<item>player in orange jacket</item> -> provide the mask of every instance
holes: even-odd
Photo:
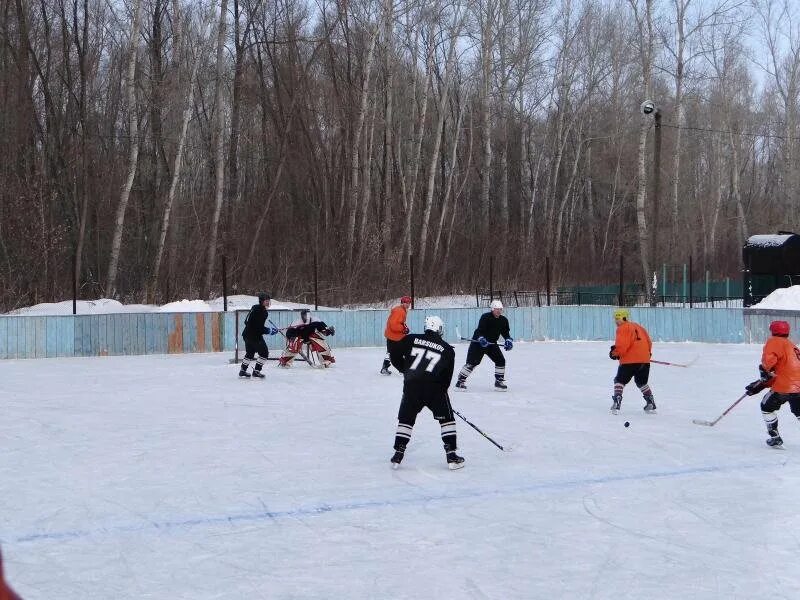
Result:
[[[3,574],[2,560],[2,556],[0,553],[0,600],[22,600],[7,583],[6,585]]]
[[[761,375],[760,379],[753,382],[745,388],[748,395],[754,395],[769,386],[770,390],[761,400],[761,410],[770,437],[766,441],[767,445],[774,447],[782,447],[783,441],[778,432],[778,417],[777,412],[784,403],[788,402],[792,413],[800,420],[800,350],[788,338],[790,331],[789,323],[785,321],[772,321],[769,327],[771,336],[764,345],[759,370]]]
[[[380,373],[384,375],[391,375],[389,368],[391,362],[390,355],[392,351],[397,345],[410,331],[406,323],[407,313],[411,306],[413,299],[409,296],[403,296],[400,300],[400,304],[392,308],[388,317],[384,333],[386,340],[387,350]]]
[[[615,342],[611,347],[609,357],[620,362],[614,381],[611,410],[614,415],[620,410],[624,386],[633,378],[635,383],[642,393],[645,403],[644,410],[649,413],[655,412],[656,408],[652,391],[648,383],[652,346],[652,342],[648,333],[642,325],[629,321],[630,314],[627,309],[621,308],[614,311],[614,317],[617,327]]]

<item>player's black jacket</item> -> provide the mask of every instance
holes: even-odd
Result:
[[[455,356],[454,348],[444,341],[440,335],[432,331],[426,331],[422,334],[408,334],[396,344],[390,355],[391,361],[397,370],[404,373],[404,384],[433,384],[445,392],[451,383],[454,368]]]
[[[477,340],[481,336],[486,338],[489,343],[496,343],[501,335],[505,339],[511,339],[509,321],[503,314],[496,318],[491,311],[482,315],[480,319],[477,327],[473,335],[473,340]]]
[[[266,332],[265,323],[268,318],[268,310],[260,303],[252,306],[245,320],[245,326],[242,332],[242,337],[246,340],[259,340]]]
[[[304,341],[308,342],[310,335],[317,331],[323,332],[329,328],[324,321],[315,321],[310,323],[297,326],[289,327],[286,332],[287,339],[292,339],[300,336]]]

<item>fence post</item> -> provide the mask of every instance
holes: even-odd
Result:
[[[662,263],[662,306],[666,305],[665,304],[665,300],[667,293],[666,280],[667,272],[667,268],[666,263]]]
[[[688,276],[689,298],[689,307],[693,309],[693,284],[692,280],[693,272],[692,257],[691,253],[689,257]]]
[[[624,270],[623,255],[620,251],[619,264],[619,281],[618,302],[618,306],[624,306],[624,292],[623,288],[624,284]]]
[[[409,253],[409,261],[410,283],[410,294],[412,299],[411,308],[414,308],[415,295],[414,290],[414,264],[413,253]]]
[[[72,307],[72,314],[76,316],[77,310],[77,265],[76,267],[77,259],[77,253],[75,253],[72,263],[72,294],[73,298]]]
[[[728,307],[728,303],[730,298],[730,278],[726,276],[726,307]]]
[[[710,296],[709,287],[710,286],[709,279],[709,270],[706,270],[705,275],[706,298],[706,302],[707,304],[710,300]]]
[[[682,289],[683,303],[685,305],[687,301],[687,266],[685,262],[683,265],[683,285]]]
[[[314,286],[314,303],[315,311],[318,310],[318,271],[317,252],[315,247],[313,258],[313,264],[314,276],[313,280]]]
[[[223,311],[227,312],[228,307],[227,298],[228,294],[227,285],[227,277],[226,260],[226,256],[223,254],[221,258],[222,277],[223,291]]]
[[[489,296],[490,304],[493,299],[493,256],[489,256]]]
[[[550,307],[550,295],[551,291],[550,272],[550,263],[549,256],[546,256],[546,295],[547,293],[546,301],[546,305]]]

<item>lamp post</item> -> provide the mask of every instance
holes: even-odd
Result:
[[[661,111],[652,100],[647,100],[641,104],[642,113],[646,115],[653,115],[654,121],[653,178],[653,217],[651,239],[651,251],[650,249],[651,262],[654,273],[657,272],[658,257],[657,259],[658,245],[659,215],[660,201],[660,173],[662,129],[661,126]],[[647,294],[651,297],[651,302],[655,303],[656,288]]]

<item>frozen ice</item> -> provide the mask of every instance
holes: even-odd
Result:
[[[402,378],[379,375],[383,348],[334,349],[337,361],[332,369],[314,370],[301,363],[282,371],[269,362],[266,381],[242,381],[225,354],[2,361],[0,533],[8,579],[26,600],[163,599],[401,599],[418,598],[519,599],[799,598],[800,576],[794,566],[798,548],[800,473],[793,455],[800,451],[800,427],[786,407],[779,413],[786,452],[769,449],[757,397],[746,399],[712,429],[692,424],[692,418],[714,419],[743,393],[743,386],[757,376],[760,345],[655,344],[654,358],[679,363],[700,356],[690,369],[652,365],[651,380],[659,414],[645,415],[640,392],[628,384],[619,416],[609,412],[615,363],[607,359],[607,342],[518,343],[508,355],[508,393],[494,393],[492,364],[486,358],[470,377],[468,392],[451,395],[456,409],[512,452],[502,452],[458,419],[459,451],[468,461],[461,471],[448,471],[436,423],[427,410],[420,415],[400,470],[389,468]],[[467,349],[457,345],[457,370]]]

